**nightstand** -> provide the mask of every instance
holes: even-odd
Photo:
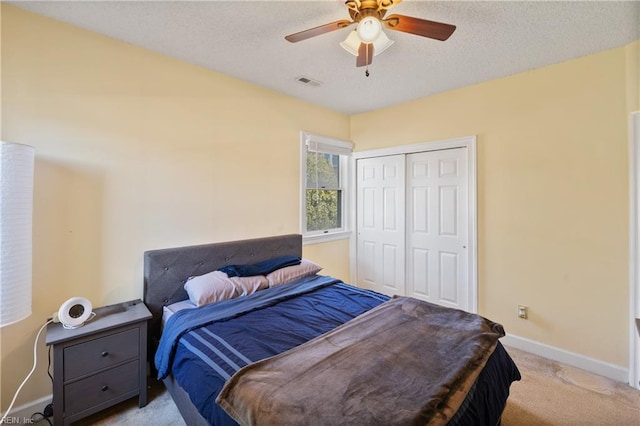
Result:
[[[66,329],[59,323],[49,324],[47,329],[46,344],[53,345],[54,360],[53,365],[53,400],[54,422],[56,426],[66,425],[132,397],[139,395],[139,407],[146,406],[147,399],[147,321],[153,316],[141,300],[136,300],[94,309],[96,316],[81,327],[74,329]]]

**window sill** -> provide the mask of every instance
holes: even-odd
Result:
[[[351,231],[341,231],[332,233],[309,235],[303,235],[303,245],[314,244],[322,243],[350,238],[351,234]]]

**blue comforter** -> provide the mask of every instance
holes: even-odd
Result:
[[[172,373],[176,381],[189,395],[192,402],[204,419],[213,425],[237,425],[215,401],[224,384],[234,373],[247,364],[278,354],[299,345],[344,323],[388,300],[387,296],[348,285],[334,278],[314,275],[285,285],[257,292],[252,295],[178,312],[167,321],[155,359],[160,379]],[[520,373],[500,342],[463,403],[449,425],[497,425],[508,396],[511,382],[520,379]]]
[[[167,321],[155,359],[160,380],[172,373],[178,384],[185,389],[200,413],[211,424],[220,425],[236,423],[214,402],[225,382],[238,370],[248,364],[280,353],[299,345],[344,323],[386,301],[388,297],[375,292],[357,288],[330,277],[314,275],[288,284],[255,293],[249,296],[216,303],[195,309],[179,311]]]

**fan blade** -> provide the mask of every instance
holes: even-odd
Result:
[[[327,24],[305,30],[300,32],[285,36],[286,40],[293,43],[308,39],[322,34],[341,29],[349,26],[355,22],[347,20],[340,20]]]
[[[447,40],[455,30],[457,26],[444,23],[436,22],[408,16],[393,14],[383,21],[385,25],[389,29],[413,34],[443,41]]]
[[[358,50],[358,54],[356,62],[356,66],[359,67],[370,65],[372,63],[372,59],[374,55],[374,50],[373,43],[361,43]]]

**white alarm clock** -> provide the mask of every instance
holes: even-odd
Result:
[[[82,297],[72,297],[63,303],[60,307],[57,314],[57,320],[62,323],[64,328],[71,329],[77,328],[83,326],[86,321],[93,315],[91,302],[87,299]]]

